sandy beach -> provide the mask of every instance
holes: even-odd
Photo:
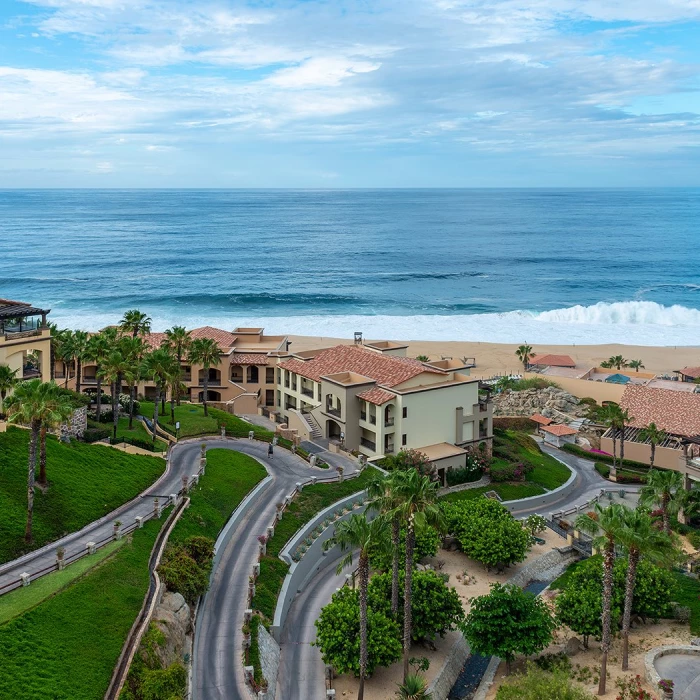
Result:
[[[629,360],[641,359],[647,372],[669,373],[686,366],[700,366],[700,346],[659,347],[618,344],[592,345],[549,345],[532,343],[535,353],[567,354],[575,360],[578,366],[587,368],[599,365],[601,361],[619,353]],[[476,357],[476,368],[471,371],[474,376],[488,377],[494,374],[517,373],[523,370],[515,355],[516,344],[469,342],[424,341],[418,340],[403,341],[393,338],[381,338],[408,343],[408,356],[427,355],[432,361],[446,356],[455,358]],[[290,336],[292,352],[351,343],[349,339],[311,336]]]

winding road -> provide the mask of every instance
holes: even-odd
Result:
[[[257,536],[265,533],[267,526],[272,522],[277,503],[292,491],[298,481],[314,476],[328,475],[327,471],[311,467],[302,459],[283,449],[276,449],[272,459],[268,459],[266,443],[237,439],[208,439],[207,448],[221,447],[236,450],[252,456],[265,465],[271,478],[260,488],[252,493],[254,504],[243,518],[235,522],[226,535],[226,540],[217,554],[217,564],[210,582],[210,587],[199,608],[193,654],[192,677],[192,700],[248,700],[253,696],[245,681],[242,661],[243,649],[242,626],[247,597],[248,579],[257,560],[258,548]],[[199,444],[193,443],[173,452],[173,462],[196,463],[199,457]],[[330,453],[324,453],[322,458],[333,466],[342,464],[346,475],[352,474],[356,467],[349,460]],[[313,695],[300,696],[312,700]],[[292,699],[292,695],[277,696]]]

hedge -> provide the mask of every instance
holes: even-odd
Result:
[[[612,464],[613,460],[612,455],[608,455],[600,452],[592,452],[583,448],[578,445],[568,443],[563,445],[562,449],[575,455],[591,460]],[[649,470],[650,466],[632,460],[624,459],[622,465],[645,472]],[[618,457],[616,464],[621,463]]]
[[[646,483],[647,477],[644,475],[637,474],[629,471],[617,469],[616,479],[616,483],[642,484]],[[597,462],[594,465],[595,470],[602,476],[605,478],[609,478],[611,467],[605,464]]]
[[[536,423],[527,417],[493,417],[493,428],[503,430],[505,431],[510,430],[529,433],[536,433]]]

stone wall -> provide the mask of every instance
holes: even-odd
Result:
[[[268,689],[266,695],[266,700],[275,700],[277,677],[280,661],[280,647],[261,623],[258,627],[258,641],[260,661],[263,675],[268,682]]]
[[[587,406],[580,403],[578,398],[563,390],[555,387],[547,387],[543,389],[530,389],[522,391],[507,391],[493,397],[494,416],[530,416],[535,413],[539,413],[544,416],[561,422],[562,414],[578,417],[584,417],[587,412]]]
[[[59,430],[61,439],[65,439],[75,437],[81,437],[87,428],[87,407],[82,407],[74,410],[70,420],[65,424],[61,425]]]
[[[464,665],[470,653],[470,646],[461,634],[458,641],[454,643],[447,656],[441,668],[429,686],[428,690],[434,700],[445,700],[448,696]]]
[[[555,579],[574,561],[580,558],[580,554],[571,547],[565,546],[566,547],[556,548],[539,557],[516,573],[508,582],[519,586],[523,588],[533,581],[551,581]]]

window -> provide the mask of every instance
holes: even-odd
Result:
[[[403,407],[402,410],[402,416],[403,418],[407,418],[407,407]]]
[[[407,434],[402,434],[402,446],[406,446],[407,442]]]
[[[282,383],[282,370],[278,368],[277,371],[277,384],[281,385]]]
[[[266,383],[271,384],[271,383],[275,383],[275,369],[267,366],[266,371]]]
[[[247,379],[248,383],[258,383],[259,379],[259,370],[257,366],[252,365],[247,368]]]

